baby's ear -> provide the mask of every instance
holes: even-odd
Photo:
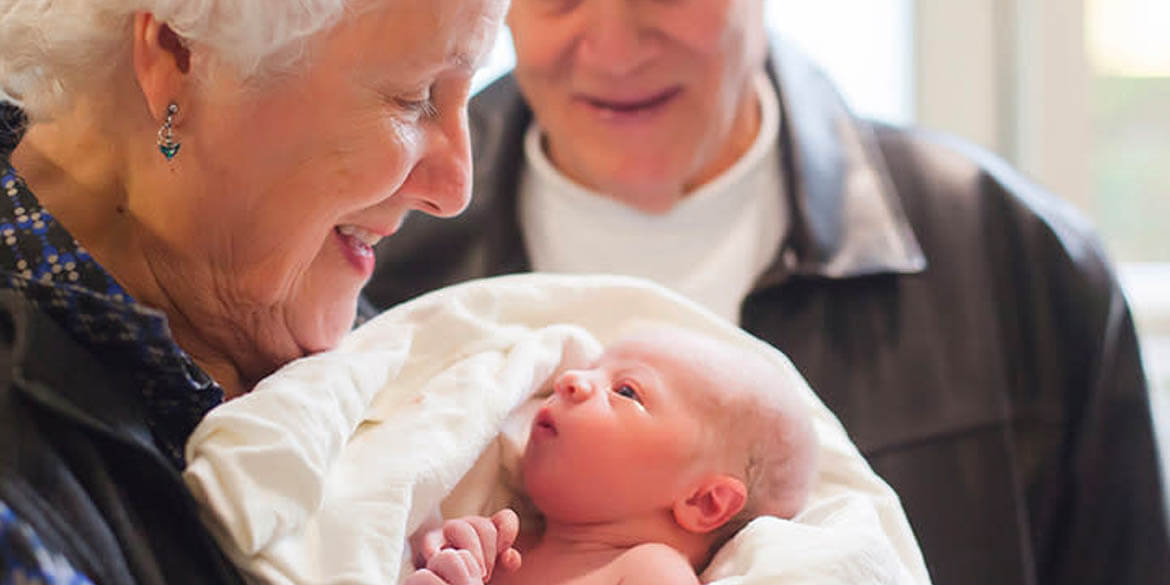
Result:
[[[716,475],[705,478],[696,484],[689,494],[675,501],[672,510],[676,522],[684,529],[692,533],[705,534],[719,528],[741,511],[746,503],[747,491],[743,483],[739,479],[725,475]]]

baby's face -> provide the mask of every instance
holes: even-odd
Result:
[[[626,339],[610,346],[591,368],[564,372],[554,382],[554,391],[534,421],[523,463],[525,486],[536,505],[550,518],[579,522],[599,522],[671,505],[701,470],[701,420],[686,393],[707,390],[703,386],[715,384],[712,374],[675,335],[645,335]]]

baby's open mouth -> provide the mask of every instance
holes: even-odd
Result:
[[[555,436],[557,435],[557,430],[550,413],[547,409],[542,409],[537,415],[534,421],[534,428],[543,430]]]

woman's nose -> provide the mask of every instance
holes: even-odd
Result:
[[[592,394],[594,390],[592,382],[584,372],[572,370],[564,372],[557,380],[554,387],[555,391],[565,399],[569,401],[578,403],[587,400]]]
[[[433,123],[432,127],[427,129],[425,149],[402,189],[414,200],[414,207],[422,212],[439,217],[454,217],[467,207],[471,197],[471,153],[465,112],[461,107],[458,112]]]

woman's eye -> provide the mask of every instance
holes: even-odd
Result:
[[[626,398],[639,402],[641,402],[640,396],[632,386],[628,384],[619,384],[614,390],[617,394]]]
[[[395,98],[394,100],[399,107],[409,113],[423,118],[430,119],[437,117],[438,111],[435,105],[434,94],[432,88],[428,88],[425,92],[417,93],[413,95]]]
[[[436,118],[438,111],[429,95],[427,98],[419,100],[410,100],[400,99],[399,104],[406,110],[423,118],[431,119]]]

